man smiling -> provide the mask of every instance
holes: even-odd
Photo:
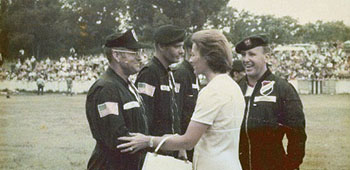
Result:
[[[246,72],[246,77],[242,79],[239,83],[246,100],[246,107],[243,122],[241,127],[240,144],[240,161],[244,170],[291,170],[298,169],[303,160],[305,153],[305,144],[306,140],[305,125],[305,117],[303,111],[303,107],[299,96],[293,86],[285,80],[278,77],[271,73],[267,65],[267,60],[269,56],[269,49],[267,40],[260,36],[253,36],[244,39],[236,45],[236,52],[242,55],[242,59]],[[282,141],[285,134],[288,140],[287,150],[284,149]]]

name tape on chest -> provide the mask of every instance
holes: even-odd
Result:
[[[254,98],[254,102],[274,102],[275,104],[276,100],[276,96],[257,96]]]
[[[167,85],[160,85],[160,90],[163,91],[170,91],[170,87]]]
[[[181,84],[179,83],[175,83],[175,92],[177,93],[181,92],[180,91]]]
[[[140,82],[138,84],[138,89],[139,93],[148,95],[148,96],[152,97],[154,96],[155,88],[155,87],[146,83]]]
[[[123,106],[123,108],[124,110],[128,110],[133,108],[140,107],[140,106],[139,102],[135,101],[131,101],[132,102],[125,103]]]
[[[104,117],[108,115],[119,115],[118,103],[114,102],[106,102],[102,104],[100,104],[97,106],[100,117],[100,118]]]
[[[199,88],[198,84],[192,84],[192,88],[195,89],[199,90]]]

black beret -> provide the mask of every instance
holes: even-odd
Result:
[[[241,60],[234,60],[232,66],[232,71],[239,72],[241,72],[245,70],[245,69]]]
[[[163,25],[156,29],[156,30],[154,33],[154,39],[156,43],[165,44],[171,44],[184,41],[185,35],[185,30],[173,25]]]
[[[121,34],[115,33],[108,36],[107,35],[106,41],[104,46],[107,47],[111,48],[114,47],[121,47],[133,50],[137,50],[145,47],[144,45],[139,43],[136,39],[134,35],[132,30],[128,30],[127,32]]]
[[[267,38],[266,38],[262,36],[257,35],[249,37],[248,37],[244,39],[238,43],[236,44],[235,49],[237,53],[241,53],[242,51],[246,51],[259,46],[267,46],[268,44]]]

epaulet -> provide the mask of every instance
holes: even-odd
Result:
[[[143,66],[139,72],[141,72],[146,69],[151,68],[151,62],[148,62],[147,64]]]

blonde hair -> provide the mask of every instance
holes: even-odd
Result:
[[[228,41],[224,34],[222,33],[218,30],[213,29],[211,30],[205,30],[199,31],[193,34],[192,37],[192,42],[196,44],[198,48],[200,56],[206,59],[208,65],[214,72],[225,73],[231,70],[232,62],[232,52],[231,45]]]

